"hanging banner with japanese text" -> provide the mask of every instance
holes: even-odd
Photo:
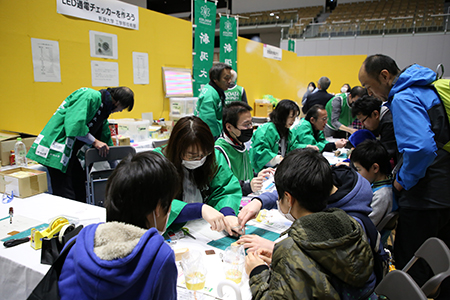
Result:
[[[236,71],[237,55],[237,22],[235,18],[227,16],[222,16],[220,19],[220,61],[229,65]]]
[[[57,4],[57,13],[71,16],[98,22],[126,28],[138,30],[139,28],[139,11],[137,6],[126,3],[120,1],[102,0],[56,0]]]
[[[290,39],[288,42],[288,51],[295,52],[295,40]]]
[[[216,18],[216,3],[203,0],[195,0],[194,7],[194,24],[195,22],[194,48],[195,56],[194,54],[193,73],[194,79],[193,88],[194,96],[198,96],[203,86],[209,82],[209,71],[213,64],[214,45]]]

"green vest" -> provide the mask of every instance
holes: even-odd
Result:
[[[194,115],[200,118],[209,126],[212,133],[214,137],[218,137],[222,130],[222,113],[223,109],[221,100],[218,92],[210,84],[206,84],[199,95],[195,110]]]
[[[334,128],[334,127],[331,122],[332,116],[332,101],[337,97],[341,97],[342,101],[341,102],[341,112],[338,120],[341,124],[345,126],[349,126],[353,122],[353,118],[351,113],[351,109],[349,105],[348,104],[347,95],[346,93],[342,93],[337,95],[328,101],[328,102],[325,107],[328,115],[328,120],[327,124],[333,129],[335,130],[339,130],[339,128]]]
[[[66,173],[70,157],[77,154],[71,152],[77,136],[86,136],[89,132],[88,123],[94,118],[101,104],[101,92],[88,88],[80,88],[66,98],[54,114],[36,139],[28,152],[27,157],[43,165],[57,169],[64,173]],[[112,142],[109,128],[109,124],[106,119],[102,125],[102,132],[100,140],[112,146]],[[79,159],[84,160],[84,156],[82,152],[87,150],[92,145],[85,145],[81,148]]]
[[[226,97],[225,102],[227,104],[234,101],[242,101],[243,89],[243,87],[236,85],[234,87],[224,91]]]
[[[220,137],[215,143],[216,147],[224,156],[228,163],[233,173],[238,180],[244,181],[253,179],[253,169],[251,165],[249,155],[247,150],[245,149],[242,151],[237,150],[224,139]]]
[[[313,128],[313,126],[308,120],[304,119],[295,126],[290,129],[293,135],[293,139],[298,143],[300,148],[305,148],[309,145],[314,145],[318,147],[321,152],[328,143],[324,136],[323,131],[319,132],[317,139],[315,138]]]
[[[239,208],[242,196],[242,192],[240,184],[229,168],[223,155],[219,154],[219,150],[215,149],[215,154],[217,166],[218,166],[217,171],[209,184],[208,188],[211,192],[209,196],[203,201],[218,211],[225,207],[231,207],[237,215],[239,212]],[[171,206],[171,210],[167,225],[168,228],[178,216],[181,211],[188,203],[181,200],[173,199]],[[163,148],[157,148],[152,150],[163,155]]]

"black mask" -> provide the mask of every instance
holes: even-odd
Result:
[[[253,128],[249,128],[251,129],[239,130],[241,131],[241,135],[238,137],[237,138],[240,142],[245,143],[251,139],[253,134]]]

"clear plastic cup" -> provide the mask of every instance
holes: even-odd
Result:
[[[226,249],[223,256],[223,263],[225,275],[226,279],[230,280],[238,284],[242,281],[242,273],[244,269],[245,261],[245,254],[243,245],[232,245]]]
[[[185,280],[187,289],[195,291],[204,289],[206,278],[206,267],[204,263],[203,256],[201,252],[196,250],[191,250],[182,256],[181,263],[185,277]]]

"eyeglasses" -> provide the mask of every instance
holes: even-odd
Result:
[[[184,159],[188,161],[197,161],[203,159],[205,157],[209,156],[211,153],[212,152],[205,154],[194,155],[190,155],[190,154],[184,156]]]
[[[245,128],[243,129],[249,129],[253,128],[253,124],[251,123],[245,123],[238,126]]]
[[[364,123],[368,118],[371,114],[370,112],[370,114],[366,116],[363,120],[359,121],[362,123],[360,124],[364,124]]]

